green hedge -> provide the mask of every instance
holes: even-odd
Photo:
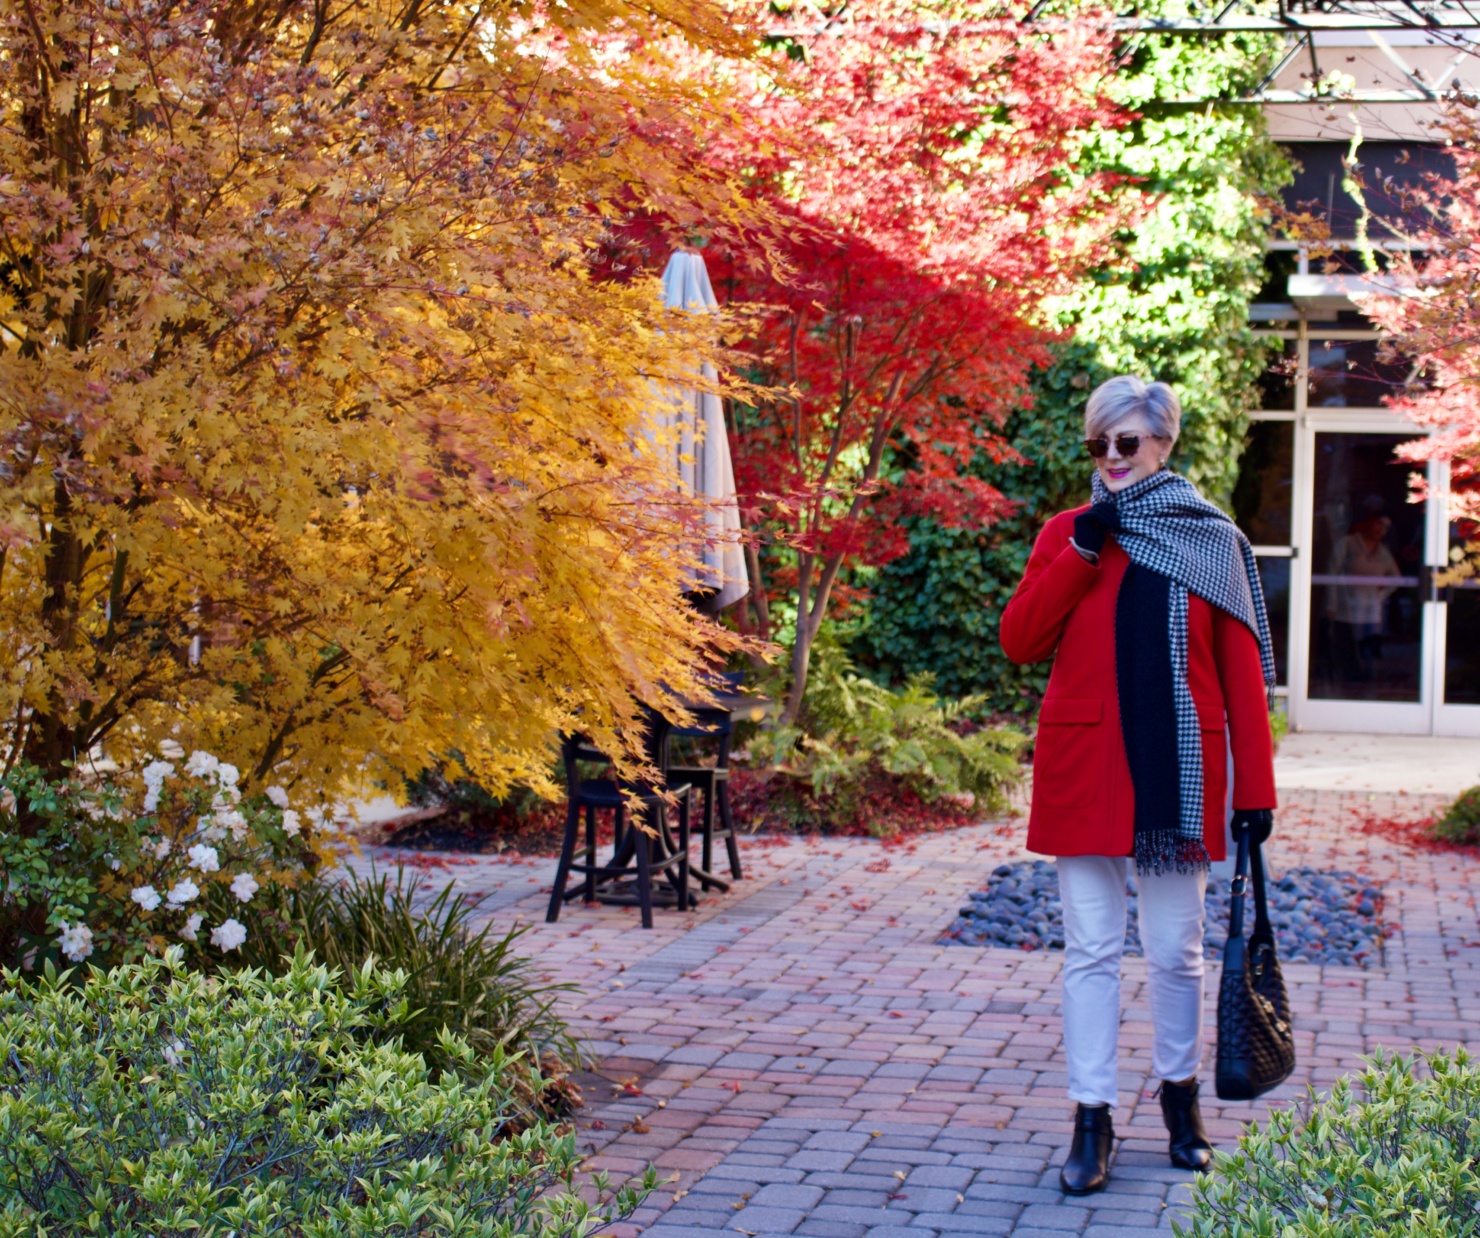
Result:
[[[1182,1238],[1469,1238],[1480,1231],[1480,1073],[1463,1049],[1451,1056],[1434,1054],[1415,1059],[1374,1057],[1366,1071],[1338,1082],[1327,1097],[1311,1103],[1306,1112],[1275,1111],[1267,1124],[1243,1136],[1233,1154],[1216,1158],[1213,1172],[1195,1182],[1190,1221],[1173,1225]]]
[[[986,693],[997,710],[1029,708],[1047,684],[1045,667],[1014,668],[997,645],[998,617],[1021,576],[1034,538],[1049,515],[1087,499],[1090,469],[1080,446],[1083,407],[1093,386],[1119,372],[1133,372],[1173,382],[1185,406],[1184,431],[1174,464],[1217,501],[1228,496],[1265,351],[1248,330],[1247,308],[1261,284],[1266,227],[1258,197],[1274,193],[1287,177],[1285,162],[1265,135],[1256,108],[1167,108],[1156,100],[1233,91],[1255,79],[1269,52],[1262,36],[1205,41],[1143,36],[1117,89],[1143,117],[1123,133],[1102,133],[1082,166],[1107,167],[1138,177],[1160,200],[1148,221],[1125,241],[1125,262],[1098,272],[1055,306],[1056,322],[1069,334],[1034,385],[1034,404],[1010,415],[1004,434],[1031,464],[972,466],[1021,505],[1015,517],[985,529],[951,530],[920,520],[911,529],[911,553],[877,573],[871,607],[853,649],[861,665],[887,679],[928,670],[947,694]]]
[[[165,958],[90,973],[78,984],[49,971],[33,982],[6,971],[0,984],[0,1238],[108,1235],[112,1238],[509,1238],[576,1238],[604,1220],[631,1212],[655,1181],[651,1170],[641,1185],[615,1193],[599,1182],[596,1208],[567,1188],[580,1161],[573,1139],[540,1122],[512,1131],[509,1122],[519,1107],[503,1050],[497,1047],[472,1071],[472,1049],[448,1034],[443,1048],[479,1081],[450,1070],[434,1083],[423,1060],[392,1039],[366,1044],[358,1034],[368,1025],[392,1026],[408,1016],[404,975],[367,966],[343,981],[302,954],[280,978],[249,970],[210,977],[187,970],[178,947]]]

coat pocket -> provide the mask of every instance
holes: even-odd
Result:
[[[1216,714],[1199,707],[1204,790],[1204,826],[1207,833],[1217,835],[1223,833],[1228,787],[1228,741],[1221,710]]]
[[[1087,807],[1103,789],[1109,749],[1102,727],[1104,708],[1102,700],[1081,698],[1050,698],[1043,702],[1035,748],[1033,777],[1034,795],[1045,807],[1075,809]]]

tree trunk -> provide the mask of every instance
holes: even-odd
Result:
[[[830,599],[831,590],[843,563],[844,555],[838,554],[824,561],[822,571],[814,588],[808,589],[815,561],[808,557],[806,570],[800,574],[799,600],[796,635],[791,662],[792,680],[785,708],[778,722],[782,726],[793,723],[799,714],[805,695],[810,664],[810,652],[822,625]]]
[[[46,593],[40,613],[48,637],[42,656],[59,655],[66,669],[75,653],[80,583],[87,556],[81,541],[71,529],[71,502],[65,483],[58,479],[54,491],[54,508],[47,540],[45,575]],[[46,703],[32,714],[27,729],[22,759],[40,768],[50,780],[67,776],[66,763],[78,758],[76,728],[66,720],[67,704],[62,685],[54,681],[48,689]]]
[[[811,623],[810,586],[816,558],[810,553],[800,552],[798,558],[796,629],[790,663],[791,683],[783,709],[777,720],[778,728],[793,725],[798,717],[804,696],[812,642],[817,628]]]
[[[804,699],[809,668],[812,639],[810,632],[811,626],[806,615],[798,613],[797,630],[790,661],[791,683],[784,708],[778,720],[778,726],[788,726],[794,724],[798,716]]]

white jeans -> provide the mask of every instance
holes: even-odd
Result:
[[[1065,930],[1062,1011],[1070,1100],[1089,1105],[1116,1104],[1120,999],[1120,968],[1127,918],[1126,882],[1129,860],[1121,857],[1078,856],[1057,858],[1057,867]],[[1154,1029],[1152,1063],[1156,1078],[1180,1081],[1195,1075],[1201,1062],[1204,976],[1203,927],[1206,874],[1171,874],[1138,877],[1140,935],[1146,959]]]

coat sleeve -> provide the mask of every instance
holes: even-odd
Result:
[[[1277,806],[1273,766],[1273,747],[1267,698],[1257,639],[1243,623],[1214,607],[1214,651],[1226,709],[1234,771],[1233,809],[1271,809]]]
[[[1058,646],[1066,620],[1096,578],[1099,570],[1069,544],[1069,522],[1056,517],[1039,533],[1022,580],[1003,613],[1000,628],[1000,645],[1014,663],[1025,664],[1048,659]]]

